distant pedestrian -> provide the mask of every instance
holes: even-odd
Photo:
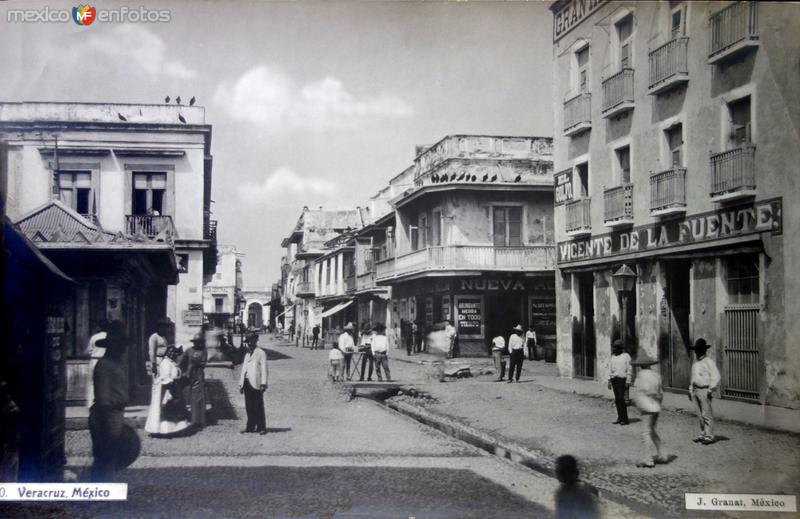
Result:
[[[247,343],[248,351],[243,362],[239,385],[240,392],[244,394],[247,418],[246,426],[242,433],[256,432],[262,435],[266,434],[266,422],[264,404],[264,394],[268,387],[268,370],[266,352],[257,346],[259,337],[257,333],[252,332],[247,335]]]
[[[402,339],[405,345],[407,356],[411,356],[413,351],[413,337],[412,326],[409,321],[403,320],[401,324],[401,333]]]
[[[364,381],[365,373],[368,365],[368,374],[367,381],[372,381],[372,376],[374,368],[375,360],[372,347],[372,343],[374,335],[371,325],[367,323],[362,330],[360,338],[358,350],[361,354],[360,381]]]
[[[507,352],[505,337],[497,336],[492,341],[492,353],[495,369],[498,375],[495,381],[499,382],[503,381],[505,376]]]
[[[693,440],[706,445],[716,442],[713,433],[713,426],[714,420],[712,406],[712,396],[721,379],[720,374],[714,361],[705,354],[711,346],[704,338],[698,338],[693,347],[697,360],[692,364],[691,373],[691,381],[689,389],[689,398],[695,405],[696,413],[700,422],[701,434]]]
[[[95,401],[90,409],[89,426],[92,443],[93,463],[91,470],[91,480],[95,482],[106,482],[113,481],[114,472],[118,463],[117,456],[124,423],[123,417],[125,407],[129,399],[128,376],[128,366],[126,361],[127,343],[124,324],[117,320],[108,323],[106,339],[99,340],[97,346],[105,348],[105,355],[98,360],[93,376]]]
[[[292,343],[294,341],[295,333],[295,327],[294,323],[291,323],[289,326],[288,331],[289,335],[289,339]]]
[[[343,352],[345,373],[347,380],[351,380],[351,363],[353,354],[356,350],[353,335],[354,327],[352,323],[348,322],[343,329],[343,331],[339,336],[337,341],[339,349]]]
[[[421,349],[422,335],[422,331],[419,325],[418,321],[414,320],[411,325],[412,336],[413,340],[413,353],[419,353]]]
[[[531,361],[536,360],[535,350],[537,339],[533,324],[530,324],[525,334],[525,341],[528,353],[528,360]]]
[[[319,341],[320,329],[319,325],[315,325],[312,329],[312,336],[311,349],[314,350],[319,349]]]
[[[186,353],[186,371],[185,376],[189,385],[191,414],[191,421],[193,426],[198,427],[203,427],[206,423],[206,406],[204,369],[208,359],[208,354],[206,348],[205,341],[201,332],[194,335],[191,341],[193,345]]]
[[[456,346],[456,330],[451,321],[447,320],[444,330],[448,343],[448,358],[454,358],[458,357],[458,354]]]
[[[661,408],[662,394],[662,384],[660,375],[650,368],[659,361],[650,358],[646,355],[642,355],[630,364],[642,368],[638,374],[634,386],[634,401],[642,416],[644,453],[643,459],[635,466],[652,468],[657,463],[668,463],[663,454],[661,439],[657,431],[657,424]]]
[[[343,372],[344,366],[344,355],[339,348],[337,343],[334,343],[329,354],[329,361],[330,365],[329,374],[330,378],[334,381],[342,381],[344,378]]]
[[[386,327],[381,323],[374,325],[371,341],[371,349],[374,356],[375,368],[376,374],[379,381],[383,381],[382,370],[385,374],[387,383],[391,381],[391,375],[389,367],[388,354],[388,341],[385,332]],[[362,375],[363,377],[363,368]]]
[[[522,326],[518,324],[513,329],[508,341],[508,347],[510,359],[509,366],[508,383],[512,383],[515,379],[519,383],[524,356],[524,342],[522,337],[523,333]]]
[[[628,425],[629,421],[627,411],[625,392],[631,383],[632,377],[631,359],[629,354],[623,351],[622,340],[615,339],[612,346],[613,353],[608,363],[608,388],[613,390],[617,415],[617,419],[613,424]]]
[[[560,485],[555,494],[555,519],[598,519],[600,516],[596,500],[596,494],[591,488],[580,482],[577,460],[571,455],[561,455],[556,460],[556,475]]]

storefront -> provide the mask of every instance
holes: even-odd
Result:
[[[690,346],[701,336],[714,346],[709,352],[722,372],[722,397],[757,403],[770,403],[770,384],[779,381],[765,367],[786,362],[787,356],[782,337],[784,317],[782,305],[774,303],[783,299],[783,242],[782,199],[777,198],[722,208],[716,211],[683,217],[615,233],[561,243],[558,247],[558,299],[559,366],[561,375],[605,380],[612,341],[622,337],[622,321],[626,322],[625,343],[633,358],[643,353],[660,359],[659,367],[665,390],[686,392],[689,386],[692,357]],[[614,275],[624,263],[636,274],[635,284],[630,292],[620,291],[614,286]]]
[[[516,274],[488,273],[482,276],[474,277],[459,276],[413,280],[393,286],[392,304],[399,308],[400,319],[416,321],[424,333],[446,321],[452,321],[457,331],[460,350],[463,356],[488,356],[492,338],[500,334],[507,339],[513,327],[519,324],[526,328],[533,324],[540,344],[554,346],[556,337],[555,322],[555,281],[553,275],[539,274],[532,276]]]

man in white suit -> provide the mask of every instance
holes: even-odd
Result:
[[[258,338],[258,333],[252,332],[246,338],[248,350],[243,362],[239,384],[240,392],[244,394],[247,419],[246,427],[241,433],[257,432],[262,435],[266,434],[266,424],[264,404],[264,394],[268,386],[268,372],[266,352],[257,346]]]

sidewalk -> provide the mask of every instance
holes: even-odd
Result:
[[[552,470],[555,458],[562,454],[573,454],[580,460],[584,479],[604,493],[662,509],[676,515],[684,515],[684,492],[703,492],[800,494],[800,436],[727,421],[717,421],[715,431],[721,441],[707,446],[691,442],[699,430],[695,414],[667,408],[660,416],[659,429],[666,451],[673,459],[671,463],[651,469],[634,467],[642,456],[641,423],[634,407],[629,408],[632,423],[628,426],[613,425],[616,416],[610,392],[602,393],[594,382],[559,378],[554,364],[525,361],[521,383],[494,383],[495,374],[483,374],[465,379],[450,379],[445,383],[432,382],[425,366],[438,359],[424,354],[408,357],[399,352],[390,357],[393,379],[409,383],[432,399],[399,396],[386,401],[390,406],[417,419],[468,440],[471,434],[483,443],[493,444],[499,454],[546,472]],[[473,374],[491,370],[489,359],[453,359],[445,362],[470,364]]]

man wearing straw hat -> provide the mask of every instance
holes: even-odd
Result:
[[[353,354],[355,351],[355,346],[353,338],[353,331],[354,327],[352,323],[348,322],[345,326],[342,333],[338,338],[338,349],[342,351],[344,356],[344,363],[345,375],[348,381],[352,378],[351,369],[351,363]]]
[[[661,410],[662,392],[661,376],[649,367],[659,362],[643,354],[630,364],[641,368],[634,385],[634,400],[642,416],[643,429],[644,459],[635,466],[651,468],[657,463],[667,463],[667,459],[663,454],[661,440],[656,428],[659,415]]]
[[[509,356],[510,354],[509,366],[508,383],[512,383],[514,379],[519,382],[524,356],[524,342],[522,337],[523,331],[522,326],[518,324],[512,330],[512,334],[509,338],[508,344]]]
[[[696,360],[691,367],[691,382],[689,388],[689,400],[694,402],[702,433],[692,441],[706,445],[714,443],[713,428],[712,394],[720,381],[720,374],[713,360],[705,354],[711,346],[704,338],[698,338],[692,348],[695,352]]]

